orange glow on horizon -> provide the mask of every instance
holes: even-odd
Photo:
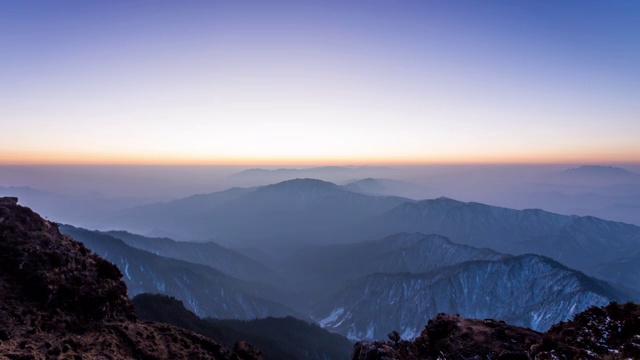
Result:
[[[326,157],[259,157],[251,158],[226,156],[217,158],[200,156],[167,156],[99,154],[89,154],[85,155],[53,153],[48,154],[0,153],[0,165],[143,165],[225,166],[300,166],[357,165],[444,165],[449,164],[454,165],[511,164],[575,164],[579,163],[590,164],[640,164],[640,157],[636,154],[629,154],[625,156],[620,154],[579,154],[564,155],[534,154],[505,156],[487,155],[467,156],[455,155],[433,157],[423,156],[387,157],[342,157],[338,158]]]

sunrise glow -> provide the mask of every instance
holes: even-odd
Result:
[[[0,74],[0,164],[296,164],[475,163],[640,162],[640,68],[638,5],[619,1],[603,10],[599,3],[554,3],[532,2],[452,5],[448,2],[248,2],[194,2],[187,5],[168,2],[140,2],[133,5],[68,1],[58,4],[4,3],[0,12],[0,31],[10,35],[0,38],[4,52]]]

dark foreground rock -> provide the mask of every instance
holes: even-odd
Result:
[[[261,359],[260,352],[245,342],[237,344],[235,353],[205,337],[169,325],[137,320],[133,306],[126,294],[126,285],[120,280],[122,276],[117,267],[94,254],[84,246],[59,232],[56,225],[43,219],[28,208],[17,205],[17,198],[0,198],[0,357],[11,359],[87,359]]]
[[[509,325],[501,321],[468,319],[456,315],[440,314],[429,322],[419,337],[412,341],[403,340],[395,333],[389,334],[389,341],[363,341],[356,344],[352,359],[357,360],[392,359],[500,359],[504,360],[533,359],[640,359],[640,305],[631,303],[623,304],[612,303],[602,308],[593,307],[579,314],[571,321],[558,323],[545,333],[541,333],[525,328]]]
[[[280,318],[265,318],[252,320],[200,318],[185,308],[182,302],[166,295],[154,294],[140,294],[131,299],[135,306],[137,315],[142,319],[170,324],[201,334],[227,347],[236,349],[236,353],[242,353],[235,345],[239,339],[245,340],[261,349],[264,360],[292,360],[305,359],[310,360],[349,359],[353,349],[353,343],[340,335],[326,331],[318,326],[292,317]]]

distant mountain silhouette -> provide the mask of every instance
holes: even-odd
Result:
[[[414,199],[424,199],[429,197],[430,191],[424,186],[397,180],[380,178],[366,178],[343,185],[344,188],[351,191],[369,195],[388,196],[399,196]]]
[[[567,169],[559,173],[552,177],[553,181],[568,184],[575,186],[604,186],[620,184],[635,183],[640,183],[640,174],[628,170],[620,167],[608,166],[590,165]]]
[[[415,232],[439,234],[445,236],[458,243],[479,247],[489,247],[501,252],[514,254],[533,253],[551,257],[569,266],[589,273],[595,264],[619,258],[631,253],[636,253],[640,247],[640,227],[628,224],[603,220],[598,218],[560,215],[536,209],[516,210],[471,202],[467,203],[445,198],[441,198],[411,203],[405,203],[385,213],[370,220],[365,228],[380,237],[399,232]]]
[[[232,188],[227,190],[208,194],[198,194],[164,203],[154,203],[123,210],[103,220],[103,227],[114,229],[126,229],[136,233],[141,233],[145,234],[150,233],[172,233],[164,228],[168,224],[178,224],[200,215],[246,194],[255,191],[257,188]]]
[[[279,182],[301,178],[312,178],[339,183],[365,177],[381,176],[392,172],[391,168],[376,166],[323,166],[325,167],[297,168],[263,169],[259,168],[249,169],[233,174],[222,180],[223,183],[228,183],[234,186],[260,186],[274,184]]]
[[[563,171],[562,175],[575,176],[598,177],[621,178],[625,178],[640,175],[620,167],[609,166],[591,165],[582,166],[575,168],[571,168]]]
[[[520,203],[525,204],[531,208],[544,208],[545,210],[567,215],[596,216],[608,220],[624,222],[640,226],[640,184],[637,185],[638,193],[632,193],[615,195],[596,192],[591,192],[568,195],[559,191],[537,192],[519,195]],[[605,192],[614,192],[613,188],[607,187],[600,190],[594,190]],[[628,187],[629,191],[633,191],[633,187]],[[619,192],[626,191],[620,188]]]
[[[367,219],[391,209],[398,205],[412,200],[406,198],[370,196],[348,191],[332,183],[314,179],[295,179],[253,189],[235,190],[233,196],[228,196],[227,192],[206,195],[209,200],[196,203],[190,202],[185,210],[187,199],[165,204],[159,204],[131,209],[123,212],[104,223],[103,227],[128,230],[138,233],[145,233],[152,229],[159,229],[189,238],[202,239],[215,238],[235,246],[251,245],[270,246],[277,244],[296,244],[300,245],[326,242],[328,238],[335,242],[345,242],[358,232],[360,228],[354,226],[362,223]]]

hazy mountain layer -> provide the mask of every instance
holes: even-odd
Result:
[[[595,266],[593,272],[599,277],[607,279],[611,279],[612,282],[618,285],[632,288],[636,290],[640,289],[640,251],[639,253],[610,261]]]
[[[585,165],[575,168],[571,168],[563,171],[559,174],[564,177],[578,177],[588,180],[615,181],[626,180],[632,179],[640,180],[640,174],[635,173],[620,167],[596,165]]]
[[[624,222],[637,225],[640,225],[640,188],[637,192],[628,194],[603,194],[598,191],[607,192],[606,188],[592,192],[572,194],[570,195],[557,191],[534,192],[523,194],[515,194],[511,196],[511,201],[517,205],[517,207],[538,208],[557,213],[569,215],[594,216],[608,220]]]
[[[131,209],[104,223],[103,227],[118,229],[132,230],[137,233],[145,233],[155,228],[180,235],[185,238],[206,239],[215,238],[235,246],[251,244],[266,247],[276,244],[301,245],[313,243],[344,242],[353,236],[367,219],[385,212],[403,203],[412,200],[396,197],[381,197],[365,195],[348,191],[334,184],[314,179],[296,179],[254,189],[235,190],[232,197],[218,193],[208,195],[211,200],[192,205],[187,212],[173,203]]]
[[[102,228],[117,229],[126,229],[138,233],[162,232],[169,233],[181,223],[188,222],[195,216],[199,216],[241,196],[256,190],[256,188],[232,188],[227,190],[208,194],[198,194],[164,203],[155,203],[123,210],[102,220]],[[190,233],[180,233],[184,238],[191,239],[194,235]],[[213,237],[205,237],[209,240]]]
[[[433,196],[433,191],[428,189],[427,187],[411,183],[392,179],[374,178],[366,178],[343,185],[344,188],[350,191],[369,195],[384,196],[399,196],[418,200],[428,198]]]
[[[169,203],[130,209],[107,223],[112,228],[134,229],[141,234],[154,229],[177,234],[183,238],[214,239],[236,247],[250,245],[267,248],[285,244],[300,246],[307,244],[351,243],[369,239],[377,239],[399,232],[417,232],[443,235],[456,242],[477,247],[490,247],[501,252],[519,254],[531,252],[551,257],[572,267],[587,271],[595,264],[613,260],[640,251],[640,227],[596,218],[561,215],[535,209],[517,210],[443,198],[416,202],[404,198],[371,196],[352,192],[331,183],[309,179],[298,179],[253,189],[233,189],[225,192],[189,198]]]
[[[494,261],[472,261],[420,274],[373,274],[353,282],[342,290],[316,306],[314,316],[324,328],[346,335],[349,339],[381,338],[393,330],[398,330],[404,339],[417,336],[428,319],[441,312],[455,313],[472,318],[493,318],[538,330],[546,330],[553,324],[571,317],[575,314],[593,305],[603,305],[613,300],[627,300],[625,295],[615,290],[605,283],[588,277],[581,273],[567,268],[551,259],[534,255],[525,255]]]
[[[250,281],[256,281],[274,285],[280,284],[284,281],[280,275],[265,265],[235,251],[224,247],[214,242],[195,243],[191,242],[180,242],[167,238],[151,238],[122,231],[108,231],[103,234],[120,239],[128,245],[158,255],[187,261],[192,263],[206,265],[238,279]],[[66,227],[61,225],[63,233]]]
[[[127,245],[121,240],[99,233],[65,226],[66,234],[83,243],[89,248],[113,263],[123,272],[129,295],[134,296],[140,293],[160,293],[170,295],[182,300],[191,311],[204,317],[250,319],[271,316],[301,315],[277,301],[291,302],[294,298],[263,284],[239,280],[224,274],[210,267],[170,258],[162,257]]]
[[[0,187],[0,197],[5,196],[18,197],[22,204],[36,210],[44,217],[52,221],[67,223],[72,223],[80,226],[94,226],[103,218],[114,212],[121,211],[129,208],[159,201],[159,198],[125,197],[110,197],[95,192],[77,196],[60,194],[36,189],[29,187]]]
[[[379,176],[394,173],[393,169],[386,167],[362,166],[322,166],[324,167],[294,168],[264,169],[260,168],[249,169],[234,173],[222,180],[223,183],[233,184],[231,186],[260,186],[272,184],[289,180],[304,178],[311,178],[340,183],[366,177]]]
[[[291,256],[283,265],[282,272],[288,274],[294,281],[295,287],[304,291],[316,298],[338,290],[346,285],[348,281],[375,273],[421,273],[471,260],[495,260],[507,256],[488,249],[480,249],[465,245],[456,244],[443,237],[434,235],[399,233],[380,240],[363,242],[354,244],[304,248]]]
[[[489,247],[502,252],[518,254],[527,253],[535,253],[551,257],[565,264],[588,272],[594,264],[615,259],[640,250],[640,227],[633,225],[603,220],[597,218],[559,215],[536,209],[516,210],[475,203],[467,203],[445,198],[441,198],[413,203],[405,203],[369,222],[368,230],[381,235],[405,231],[412,232],[434,233],[449,237],[453,241],[478,247]]]

